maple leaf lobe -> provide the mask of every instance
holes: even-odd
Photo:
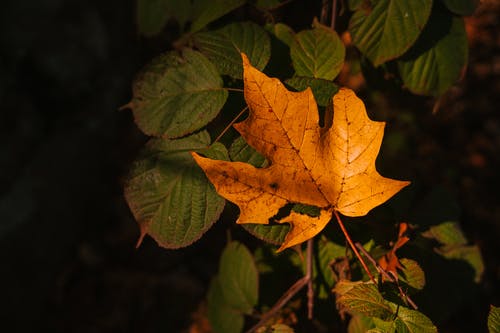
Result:
[[[246,142],[268,159],[270,165],[265,168],[257,168],[245,163],[210,160],[193,153],[195,159],[221,196],[238,205],[240,213],[237,223],[256,223],[267,224],[286,203],[298,203],[320,207],[320,217],[313,217],[294,212],[277,222],[290,223],[292,227],[280,249],[292,246],[313,237],[322,230],[331,218],[334,209],[347,216],[363,216],[376,206],[384,202],[409,183],[383,177],[375,170],[375,162],[383,136],[384,123],[372,121],[368,118],[363,102],[349,89],[341,88],[333,99],[333,119],[325,119],[326,128],[319,127],[319,114],[311,89],[300,92],[289,91],[278,79],[268,77],[252,66],[246,56],[242,54],[244,70],[244,95],[249,108],[249,116],[243,121],[234,125]]]

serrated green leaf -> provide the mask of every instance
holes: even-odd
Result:
[[[200,129],[206,125],[219,113],[227,98],[227,92],[223,87],[223,82],[215,67],[205,56],[198,52],[186,48],[181,55],[175,52],[170,52],[155,59],[133,84],[133,98],[129,105],[132,109],[136,123],[143,132],[148,135],[170,138],[181,137]]]
[[[197,14],[191,25],[190,31],[193,33],[197,32],[204,28],[205,26],[230,12],[244,4],[247,0],[206,0],[202,1],[197,1],[197,7],[201,8]]]
[[[492,305],[490,307],[490,311],[488,317],[487,324],[489,332],[490,333],[500,333],[500,307],[496,307]]]
[[[264,167],[267,163],[266,159],[259,153],[255,149],[248,145],[244,139],[241,136],[234,140],[229,149],[229,155],[232,161],[243,162],[250,164],[256,167]]]
[[[337,302],[351,311],[355,313],[359,313],[369,317],[376,317],[385,320],[389,320],[395,314],[389,305],[384,299],[373,283],[366,283],[352,282],[343,280],[338,282],[334,289],[334,290],[337,295]]]
[[[419,290],[423,289],[425,285],[425,274],[421,267],[420,267],[416,261],[409,259],[405,258],[401,258],[400,263],[403,267],[399,275],[400,282],[405,284],[412,288]]]
[[[473,14],[479,3],[479,0],[441,0],[449,10],[455,14],[464,16],[468,16]]]
[[[206,178],[203,172],[194,161],[189,152],[194,150],[219,159],[228,159],[227,153],[222,145],[216,144],[209,149],[210,138],[207,132],[201,132],[179,140],[159,139],[153,139],[148,142],[141,155],[134,163],[125,186],[125,197],[131,210],[140,226],[142,235],[148,234],[156,240],[159,245],[168,248],[177,248],[189,245],[200,238],[215,222],[221,214],[225,200],[218,195],[212,185]]]
[[[365,333],[376,327],[375,326],[372,318],[360,314],[356,314],[358,315],[353,316],[349,322],[347,329],[347,333]]]
[[[396,314],[397,310],[397,318],[394,320],[395,332],[400,333],[437,333],[437,329],[430,319],[420,312],[415,310],[410,309],[402,306],[398,306],[394,303],[390,303],[390,304]]]
[[[328,80],[332,80],[337,76],[341,69],[345,58],[345,48],[339,37],[335,31],[315,21],[312,30],[304,30],[294,35],[294,40],[290,46],[290,53],[293,66],[297,76],[303,76]]]
[[[227,245],[222,254],[220,261],[219,271],[218,275],[225,301],[230,308],[247,314],[251,313],[253,308],[257,304],[258,296],[258,272],[252,255],[243,244],[233,241]]]
[[[293,29],[289,26],[285,24],[281,23],[278,23],[274,24],[270,24],[266,25],[266,29],[270,32],[279,40],[288,46],[290,46],[293,42],[295,33]]]
[[[389,0],[382,0],[374,2],[373,8],[365,8],[362,6],[354,13],[349,24],[349,30],[351,34],[354,45],[372,62],[374,66],[378,66],[390,60],[397,58],[407,51],[415,42],[419,36],[430,15],[432,7],[432,0],[411,1]]]
[[[316,101],[318,105],[322,106],[326,106],[331,104],[332,96],[338,92],[339,88],[336,84],[331,81],[326,80],[322,79],[318,79],[309,77],[295,77],[285,81],[286,84],[299,91],[305,90],[308,87],[310,87],[312,91]]]
[[[430,95],[438,96],[442,94],[458,80],[467,63],[468,51],[467,38],[463,19],[459,17],[455,17],[450,13],[444,10],[435,10],[436,14],[432,15],[424,31],[419,39],[411,49],[402,57],[398,61],[398,68],[405,87],[415,94]]]
[[[207,315],[212,328],[214,332],[235,333],[239,333],[243,330],[244,322],[243,314],[230,308],[224,298],[223,288],[217,276],[211,281],[207,297]]]
[[[239,22],[230,24],[219,30],[197,33],[194,37],[195,46],[213,62],[221,74],[230,76],[238,79],[242,79],[243,71],[242,59],[240,53],[245,53],[249,58],[254,67],[262,71],[269,61],[271,49],[269,36],[265,30],[255,23],[249,22]]]
[[[251,234],[257,238],[272,244],[278,245],[282,244],[290,228],[289,224],[278,224],[274,225],[270,224],[265,225],[261,224],[242,224],[242,227]]]

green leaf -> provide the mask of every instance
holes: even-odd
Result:
[[[489,332],[490,333],[500,333],[500,307],[496,307],[492,305],[490,307],[490,311],[488,317],[487,324]]]
[[[380,318],[384,320],[388,320],[393,317],[394,312],[377,289],[377,287],[372,283],[353,282],[342,280],[337,283],[334,289],[337,295],[337,303],[345,307],[350,311],[362,314],[366,316]]]
[[[322,79],[318,79],[309,77],[295,77],[285,81],[286,84],[299,91],[305,90],[308,86],[311,88],[316,101],[318,105],[322,106],[326,106],[332,103],[331,102],[332,96],[338,92],[339,88],[336,84],[331,81],[326,80]]]
[[[372,3],[374,3],[373,8],[368,8],[361,7],[354,13],[349,24],[349,30],[351,34],[354,45],[372,62],[374,66],[378,66],[390,60],[397,58],[407,51],[416,41],[428,19],[432,8],[432,0],[411,1],[391,0],[380,0]]]
[[[292,28],[285,24],[281,23],[278,23],[274,24],[270,24],[266,25],[266,29],[270,32],[279,40],[288,46],[291,46],[294,40],[294,37],[295,33]]]
[[[204,0],[195,2],[198,8],[201,8],[198,14],[192,23],[190,29],[191,33],[197,32],[204,28],[205,26],[230,12],[244,4],[247,1],[243,0]]]
[[[195,46],[213,62],[221,74],[230,76],[238,79],[242,79],[243,71],[242,59],[240,53],[245,53],[249,58],[254,67],[263,70],[269,60],[271,49],[269,36],[265,30],[256,24],[251,22],[239,22],[230,24],[219,30],[197,33],[194,37]]]
[[[190,1],[164,0],[137,0],[137,23],[139,32],[146,36],[152,36],[161,32],[165,26],[169,19],[175,19],[179,24],[182,31],[187,21],[191,19],[192,5]]]
[[[259,239],[275,245],[280,245],[284,242],[286,235],[289,231],[290,227],[289,224],[270,224],[266,225],[260,224],[242,224],[242,227],[251,234]]]
[[[267,163],[266,159],[252,147],[246,143],[246,141],[241,136],[234,140],[229,149],[229,155],[232,161],[243,162],[250,164],[256,167],[264,167]]]
[[[175,52],[170,52],[155,59],[133,84],[133,98],[129,105],[132,109],[136,123],[143,132],[148,135],[170,138],[182,137],[195,131],[205,126],[219,113],[227,98],[227,92],[223,87],[223,82],[214,65],[200,53],[186,48],[180,55]]]
[[[254,261],[252,255],[243,244],[233,241],[227,245],[221,256],[218,276],[222,287],[222,291],[225,300],[230,308],[247,314],[251,313],[253,308],[257,304],[258,296],[258,272]]]
[[[131,210],[139,224],[142,236],[148,234],[156,240],[159,245],[168,248],[177,248],[189,245],[200,238],[215,222],[219,217],[223,209],[225,201],[217,193],[202,171],[193,160],[189,152],[194,151],[219,159],[228,159],[227,153],[221,144],[214,144],[211,148],[207,148],[210,142],[210,138],[207,132],[202,132],[179,140],[159,139],[153,139],[148,142],[141,155],[133,164],[125,186],[125,197]]]
[[[297,76],[301,76],[317,78],[328,80],[332,80],[337,76],[341,69],[345,58],[345,48],[339,37],[335,31],[327,27],[322,25],[315,20],[313,26],[313,30],[304,30],[296,34],[290,48],[290,53],[293,66]]]
[[[435,249],[437,253],[448,259],[454,259],[463,260],[469,264],[474,270],[475,274],[474,281],[479,282],[484,271],[484,265],[479,247],[475,245],[471,246],[466,245],[467,242],[457,222],[445,222],[439,225],[431,227],[426,231],[421,234],[425,237],[434,239],[443,245]]]
[[[399,276],[400,282],[405,284],[414,289],[419,290],[423,289],[425,285],[425,274],[421,267],[420,267],[416,261],[409,259],[405,258],[401,258],[400,263],[403,268]]]
[[[455,14],[464,16],[468,16],[473,14],[479,3],[479,0],[441,0],[449,10]]]
[[[331,293],[331,289],[336,281],[331,265],[332,262],[336,259],[344,257],[346,253],[345,246],[341,246],[330,241],[326,237],[322,236],[318,242],[318,270],[321,275],[325,285],[320,285],[318,292],[318,298],[323,299],[328,297]]]
[[[430,319],[420,312],[415,310],[410,309],[402,306],[398,306],[394,303],[390,303],[395,313],[397,310],[397,317],[394,322],[395,332],[400,333],[412,333],[416,332],[423,333],[437,333],[437,329]]]
[[[170,0],[137,0],[137,23],[139,32],[144,35],[149,36],[154,35],[160,32],[163,28],[171,15],[169,4]]]
[[[294,333],[294,330],[290,327],[286,325],[282,324],[275,324],[271,326],[263,326],[257,329],[255,333]]]
[[[234,310],[229,306],[224,298],[223,289],[224,288],[217,276],[211,281],[207,297],[207,313],[209,321],[214,332],[235,333],[239,333],[243,330],[244,322],[244,316],[239,312]]]
[[[440,243],[444,245],[453,245],[458,246],[467,244],[467,240],[463,234],[458,223],[453,221],[447,221],[435,226],[431,226],[428,230],[422,233],[423,237],[432,238],[436,240]]]
[[[375,326],[372,318],[360,314],[356,314],[358,315],[353,316],[349,322],[347,330],[348,333],[365,333],[376,327]]]
[[[444,10],[435,10],[436,14],[432,15],[427,26],[419,39],[412,48],[402,58],[398,60],[398,67],[400,75],[404,83],[405,87],[415,94],[430,95],[441,95],[459,79],[466,65],[468,56],[468,51],[467,38],[463,19],[459,17],[455,17],[450,13]]]

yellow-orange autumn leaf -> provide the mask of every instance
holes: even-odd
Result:
[[[308,240],[321,231],[330,220],[334,209],[346,216],[363,216],[376,206],[384,202],[409,183],[383,177],[375,170],[375,162],[384,133],[384,123],[372,121],[368,118],[363,102],[350,90],[343,88],[333,97],[333,121],[331,113],[325,121],[325,127],[320,127],[317,106],[310,88],[300,92],[291,92],[278,80],[267,76],[251,66],[247,57],[242,53],[244,72],[244,95],[250,111],[248,118],[234,126],[248,143],[268,159],[270,166],[263,168],[256,168],[246,163],[212,160],[193,153],[195,159],[221,196],[239,206],[240,214],[237,223],[253,223],[266,224],[286,203],[299,203],[322,208],[319,218],[293,212],[279,221],[289,223],[291,228],[280,250]]]

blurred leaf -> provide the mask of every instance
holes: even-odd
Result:
[[[218,276],[226,304],[232,309],[247,314],[251,313],[253,308],[257,304],[258,294],[258,272],[252,255],[244,245],[238,242],[234,241],[227,245],[223,252],[221,257]]]
[[[473,14],[479,3],[479,0],[441,0],[449,10],[455,14],[464,16],[468,16]]]
[[[458,80],[467,63],[468,51],[467,38],[463,19],[459,17],[455,17],[450,13],[445,10],[435,10],[419,40],[414,45],[402,58],[398,60],[398,66],[400,74],[405,86],[412,92],[416,94],[429,95],[437,96],[442,94]]]
[[[160,32],[163,28],[172,14],[169,4],[172,0],[137,0],[137,23],[139,32],[144,35],[149,36],[154,35]],[[189,3],[187,0],[185,3]]]
[[[445,222],[436,226],[432,226],[426,231],[421,234],[425,237],[432,238],[439,242],[442,246],[435,249],[437,253],[448,259],[457,259],[466,261],[474,270],[475,274],[474,281],[479,282],[484,271],[484,265],[479,247],[474,245],[470,247],[466,245],[466,239],[457,222]]]
[[[243,71],[243,66],[240,53],[243,52],[248,56],[252,64],[260,70],[264,69],[270,58],[270,40],[266,31],[257,24],[250,22],[240,22],[230,24],[219,30],[197,33],[194,37],[194,42],[197,48],[213,62],[221,74],[230,76],[238,79],[242,79]]]
[[[466,245],[467,241],[460,228],[457,222],[447,221],[435,226],[431,226],[428,230],[422,233],[422,235],[428,238],[432,238],[436,240],[440,243],[444,245]]]
[[[359,313],[371,317],[375,317],[388,320],[394,315],[394,312],[389,305],[384,299],[373,283],[369,282],[354,282],[342,280],[335,285],[334,291],[337,295],[337,303],[355,313]]]
[[[304,30],[294,35],[294,39],[290,47],[290,53],[293,65],[297,76],[303,76],[328,80],[332,80],[337,76],[341,69],[345,58],[345,48],[339,37],[335,31],[319,23],[315,19],[312,30]]]
[[[333,286],[336,281],[331,265],[334,261],[336,259],[344,257],[346,255],[346,251],[345,246],[341,246],[328,240],[326,237],[322,236],[318,242],[318,270],[321,275],[325,285],[320,285],[318,289],[318,298],[327,298],[331,294],[331,290]]]
[[[487,325],[488,327],[489,333],[500,333],[500,307],[496,307],[491,305],[490,307],[490,311],[488,317]]]
[[[382,0],[374,2],[373,8],[366,8],[363,6],[359,7],[352,17],[349,24],[349,30],[351,34],[353,43],[373,64],[376,67],[390,60],[397,58],[407,51],[416,41],[428,19],[432,8],[432,0],[411,1],[391,0]]]
[[[245,0],[203,0],[195,2],[196,6],[200,9],[197,16],[193,21],[190,29],[191,33],[197,32],[204,28],[205,26],[241,6],[247,1]]]
[[[275,324],[271,326],[263,326],[257,329],[256,332],[259,333],[294,333],[294,330],[290,327],[286,325],[282,324]]]
[[[286,80],[285,83],[298,91],[302,91],[309,87],[311,88],[316,101],[318,105],[322,106],[326,106],[329,104],[331,104],[332,96],[338,92],[339,88],[336,84],[331,81],[320,79],[308,77],[293,77],[293,78]]]
[[[214,332],[235,333],[239,333],[243,330],[244,322],[244,316],[239,312],[232,309],[227,304],[224,298],[223,289],[218,277],[214,277],[211,282],[207,297],[208,318]]]
[[[280,5],[281,2],[283,2],[283,0],[255,0],[255,6],[262,9],[267,10],[273,9],[274,8]]]
[[[399,280],[403,283],[414,289],[419,290],[423,289],[425,285],[425,274],[421,267],[420,267],[416,261],[409,259],[405,258],[401,258],[400,262],[402,266],[402,271],[399,275]]]
[[[285,24],[281,23],[278,23],[274,24],[270,24],[266,25],[266,29],[272,33],[276,38],[288,46],[291,46],[294,40],[294,37],[295,33],[292,28]]]
[[[372,318],[359,314],[353,316],[352,317],[349,322],[347,330],[348,333],[366,333],[370,331],[370,329],[376,328],[375,327],[375,326]]]
[[[174,52],[170,52],[155,59],[135,81],[133,87],[133,98],[129,105],[132,109],[136,123],[143,132],[148,135],[170,138],[181,137],[200,129],[206,125],[219,113],[227,98],[227,92],[223,87],[223,82],[214,65],[204,56],[200,53],[189,49],[184,49],[182,56]]]
[[[224,206],[225,200],[218,195],[212,185],[206,178],[203,172],[195,163],[189,152],[194,150],[206,155],[221,159],[228,159],[226,149],[220,144],[214,144],[211,148],[207,148],[210,143],[210,138],[207,132],[201,132],[194,135],[177,140],[161,139],[152,139],[148,143],[137,160],[133,164],[125,186],[125,197],[130,208],[141,229],[141,235],[149,234],[162,246],[168,248],[177,248],[189,245],[200,238],[215,222],[220,215]]]

